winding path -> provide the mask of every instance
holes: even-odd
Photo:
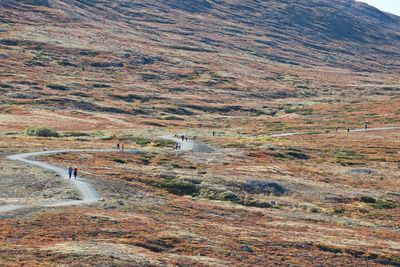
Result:
[[[61,200],[43,203],[35,206],[36,207],[50,207],[69,206],[87,204],[91,204],[99,201],[100,197],[94,188],[82,178],[78,177],[78,179],[69,179],[68,177],[67,170],[40,161],[32,160],[31,158],[40,156],[44,156],[56,154],[67,153],[95,152],[112,152],[116,150],[51,150],[53,151],[48,151],[28,153],[12,155],[7,157],[8,160],[18,161],[50,171],[51,171],[58,175],[62,178],[68,180],[74,188],[76,188],[79,193],[81,200]],[[8,212],[24,208],[33,207],[26,205],[8,205],[0,207],[0,213]]]
[[[78,179],[69,179],[66,170],[37,160],[32,160],[34,157],[51,155],[65,153],[99,152],[103,152],[107,153],[117,151],[114,149],[87,149],[85,150],[68,149],[64,150],[57,150],[37,152],[19,154],[8,156],[7,159],[15,161],[18,161],[50,171],[69,181],[77,190],[81,198],[80,200],[62,200],[47,202],[33,206],[36,207],[51,207],[70,206],[96,203],[100,200],[100,196],[94,188],[82,178],[78,177]],[[163,136],[162,139],[168,140],[181,144],[181,151],[205,152],[210,153],[214,151],[212,147],[192,141],[183,141],[179,138],[172,136]],[[30,205],[6,205],[4,206],[0,206],[0,213],[9,212],[25,208],[34,207]],[[351,132],[364,132],[375,131],[400,130],[400,127],[379,127],[381,128],[358,129],[352,129]],[[307,135],[311,132],[291,132],[293,133],[270,134],[271,137],[283,137],[301,135]],[[137,150],[126,150],[127,153],[137,153]]]

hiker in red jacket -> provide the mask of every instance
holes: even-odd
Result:
[[[74,168],[73,173],[75,179],[77,179],[78,171],[78,169],[76,168]]]

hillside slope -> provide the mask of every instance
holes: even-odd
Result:
[[[400,18],[380,11],[365,4],[353,1],[307,1],[303,0],[241,1],[201,0],[178,1],[172,0],[155,1],[55,0],[5,0],[0,3],[0,13],[2,24],[0,34],[1,67],[4,74],[0,90],[4,92],[1,101],[5,104],[32,104],[32,99],[41,99],[33,104],[62,108],[69,107],[87,110],[136,114],[153,113],[152,108],[171,114],[189,114],[201,112],[232,112],[242,109],[236,99],[256,100],[289,97],[302,97],[339,94],[360,95],[375,94],[382,85],[396,83],[400,62],[400,52],[396,44],[400,41]],[[242,110],[256,114],[268,114],[268,110],[257,103]],[[202,111],[202,106],[213,102],[224,107],[215,106]],[[155,101],[144,107],[137,104]],[[367,89],[361,86],[368,83]]]

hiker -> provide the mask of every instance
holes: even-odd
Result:
[[[183,134],[181,137],[182,141],[184,141],[185,137]]]
[[[215,136],[216,133],[213,131],[212,135]]]
[[[175,150],[178,150],[179,146],[179,144],[177,142],[175,145]]]
[[[120,150],[120,143],[117,143],[117,150]]]
[[[365,123],[365,127],[364,127],[366,131],[368,128],[368,123]]]
[[[347,132],[350,132],[350,128],[349,129],[348,127]]]
[[[68,173],[69,179],[71,179],[73,172],[73,168],[71,167],[68,168]]]
[[[193,138],[193,141],[196,141],[197,137],[195,135]]]
[[[336,132],[338,132],[339,128],[340,127],[336,127]]]
[[[77,179],[78,171],[78,169],[76,168],[74,168],[73,173],[75,179]]]
[[[188,141],[188,137],[186,135],[185,141],[187,142]]]
[[[121,146],[121,151],[124,151],[125,149],[125,144],[123,142]]]

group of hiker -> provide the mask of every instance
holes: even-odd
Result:
[[[180,139],[183,141],[181,142],[185,141],[188,141],[188,136],[182,135],[181,134]],[[178,137],[178,135],[175,135],[175,137]]]
[[[117,143],[117,147],[116,145],[118,151],[124,151],[125,149],[125,144],[123,143]]]
[[[74,179],[77,179],[78,173],[78,169],[75,167],[76,168],[70,167],[68,169],[68,175],[69,179],[72,179],[72,176],[74,176]]]
[[[364,128],[366,131],[369,127],[369,125],[367,121],[364,126]],[[350,132],[351,130],[351,128],[347,128],[347,132]],[[340,131],[339,130],[339,127],[336,127],[336,132]]]
[[[175,148],[175,150],[181,150],[181,144],[180,143],[176,143]]]
[[[194,136],[190,139],[191,138],[186,135],[180,135],[180,136],[176,134],[175,133],[175,137],[180,139],[182,142],[195,141],[196,141],[197,137],[195,136]],[[182,148],[182,144],[178,142],[175,145],[175,150],[181,150]]]

